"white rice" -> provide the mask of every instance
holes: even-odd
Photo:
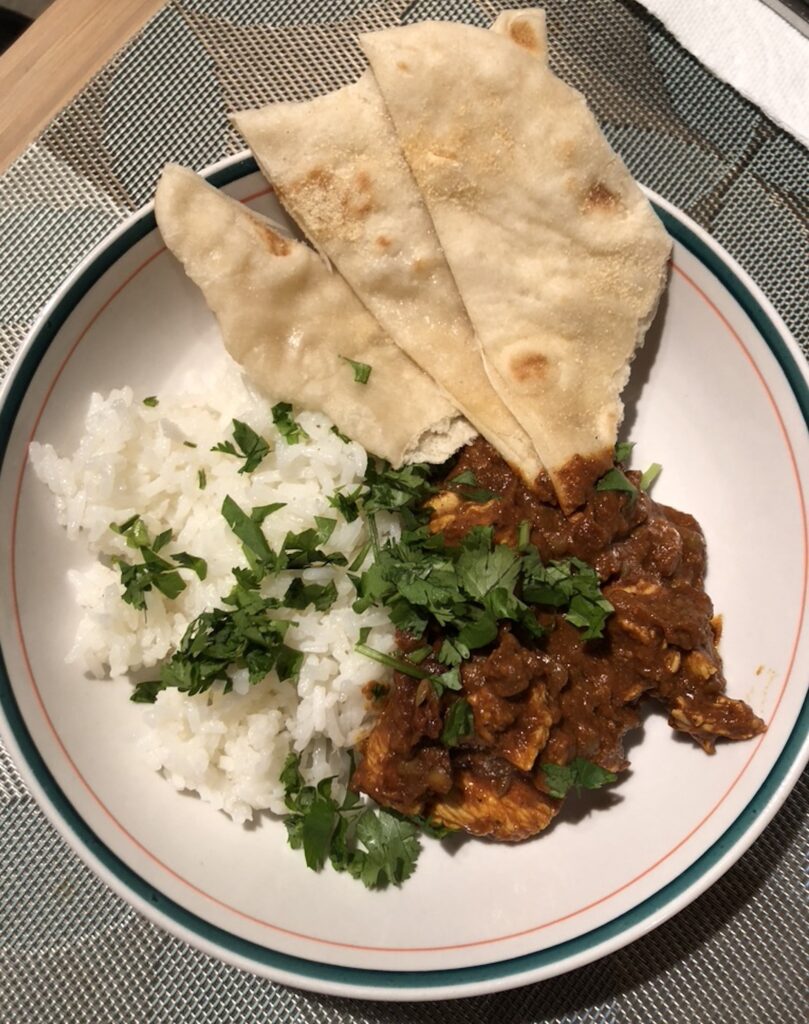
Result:
[[[98,558],[89,569],[68,574],[82,615],[67,661],[98,677],[119,677],[157,665],[172,653],[192,619],[220,603],[233,586],[232,567],[246,564],[240,544],[220,513],[223,499],[229,494],[244,510],[278,501],[287,505],[265,519],[263,530],[271,547],[278,550],[287,532],[311,527],[317,514],[338,520],[325,550],[344,552],[350,564],[368,539],[363,520],[348,524],[327,500],[339,488],[351,490],[362,481],[367,455],[358,444],[342,442],[324,416],[308,412],[295,416],[310,438],[289,446],[272,423],[270,402],[252,392],[230,360],[184,380],[181,390],[160,394],[157,407],[149,407],[127,387],[91,398],[79,447],[71,457],[60,457],[51,445],[32,443],[29,457],[36,474],[54,494],[57,519],[72,540],[81,540]],[[162,772],[179,789],[191,790],[243,823],[255,810],[284,811],[280,771],[290,750],[301,754],[303,775],[311,783],[331,774],[346,782],[350,749],[369,726],[368,709],[362,689],[369,682],[386,678],[384,669],[353,651],[361,628],[370,626],[369,644],[384,652],[393,649],[394,632],[383,610],[352,611],[355,590],[344,568],[332,566],[303,570],[305,582],[335,582],[339,598],[327,612],[280,610],[276,615],[296,620],[284,642],[305,654],[298,682],[280,682],[274,672],[251,688],[244,671],[233,673],[233,693],[223,694],[221,683],[194,698],[166,689],[145,713],[141,751],[151,767]],[[140,514],[152,537],[171,527],[175,538],[161,554],[184,551],[206,559],[209,568],[204,582],[188,569],[180,571],[187,588],[172,601],[154,589],[146,593],[146,612],[123,602],[120,572],[109,563],[116,555],[133,562],[134,553],[109,526]],[[270,443],[271,451],[253,474],[239,474],[242,460],[209,449],[232,436],[232,419],[242,419]],[[286,571],[267,593],[283,594],[293,574]],[[397,528],[392,521],[381,523],[383,536]]]

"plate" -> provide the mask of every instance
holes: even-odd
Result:
[[[428,839],[417,872],[400,891],[368,892],[345,875],[309,872],[301,855],[287,848],[283,825],[268,818],[245,830],[148,771],[133,752],[142,709],[127,701],[127,685],[87,679],[63,662],[77,619],[65,573],[83,557],[53,520],[50,496],[25,463],[32,437],[72,451],[90,393],[127,383],[147,395],[218,348],[217,328],[200,295],[161,244],[151,205],[120,227],[86,259],[60,290],[34,328],[3,392],[0,425],[0,532],[7,557],[0,563],[2,737],[56,828],[103,879],[147,916],[207,952],[286,984],[354,997],[414,1000],[472,995],[541,980],[585,964],[637,938],[694,899],[741,855],[779,808],[809,755],[809,710],[805,702],[809,662],[809,635],[802,630],[806,599],[809,448],[804,416],[809,406],[806,365],[781,321],[749,278],[700,229],[661,199],[651,196],[675,243],[673,270],[664,306],[632,373],[625,430],[636,442],[636,464],[663,463],[655,497],[693,512],[705,530],[710,558],[708,589],[725,620],[722,647],[731,694],[746,699],[769,726],[754,742],[723,745],[713,758],[673,735],[661,714],[648,714],[628,745],[633,768],[608,801],[571,802],[549,833],[514,847],[467,840],[451,848]],[[277,219],[284,219],[251,158],[239,155],[210,169],[208,180]]]

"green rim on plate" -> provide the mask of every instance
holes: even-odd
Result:
[[[419,989],[475,986],[488,981],[514,978],[583,954],[656,916],[714,867],[754,823],[791,771],[809,732],[809,701],[807,697],[785,746],[761,787],[725,833],[685,871],[650,897],[618,917],[578,937],[534,953],[491,964],[433,971],[388,971],[335,966],[280,953],[238,937],[207,922],[157,891],[101,842],[68,801],[37,750],[16,704],[4,660],[0,651],[0,706],[27,768],[82,851],[116,878],[119,884],[180,929],[196,936],[208,946],[218,948],[257,966],[322,983],[403,993]],[[6,454],[12,428],[26,392],[47,349],[81,298],[126,251],[156,228],[154,213],[150,211],[140,214],[77,276],[38,328],[17,365],[0,410],[0,467]],[[670,212],[653,203],[669,234],[689,250],[719,281],[745,311],[776,358],[789,383],[805,419],[809,422],[809,388],[795,359],[774,323],[748,288],[708,244]],[[220,188],[259,170],[252,157],[244,157],[207,175],[208,181]]]

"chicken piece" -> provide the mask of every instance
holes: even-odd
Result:
[[[548,705],[546,681],[549,671],[548,660],[538,652],[530,651],[520,645],[509,629],[502,629],[497,646],[487,657],[476,656],[463,667],[463,680],[466,697],[473,711],[477,741],[522,771],[529,772],[539,752],[546,745],[553,718]]]
[[[467,699],[473,710],[475,729],[478,738],[491,750],[522,771],[530,771],[538,754],[547,743],[552,717],[547,702],[546,688],[541,685],[533,685],[524,700],[514,701],[504,699],[487,687],[467,693]]]
[[[707,753],[714,754],[716,739],[720,737],[732,740],[747,740],[765,731],[766,725],[745,702],[727,697],[724,693],[708,694],[703,692],[691,693],[678,693],[667,703],[670,712],[669,725],[676,730],[686,733],[699,743]]]
[[[531,837],[545,829],[559,810],[562,802],[538,791],[530,781],[514,774],[506,791],[502,792],[497,780],[477,772],[470,766],[455,771],[453,790],[434,804],[428,814],[431,820],[450,828],[461,829],[473,835],[506,842],[517,842]]]
[[[426,801],[436,795],[448,792],[452,784],[449,751],[434,741],[440,736],[442,721],[439,704],[431,690],[419,704],[415,700],[417,685],[414,680],[396,673],[378,722],[361,746],[362,759],[351,780],[352,789],[369,794],[379,805],[391,807],[406,815],[421,814]]]

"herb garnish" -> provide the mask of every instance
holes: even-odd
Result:
[[[368,364],[356,361],[344,356],[340,356],[341,359],[352,367],[354,375],[354,381],[360,384],[366,384],[370,377],[373,368]]]
[[[584,630],[583,639],[587,640],[602,637],[605,621],[614,609],[610,602],[602,596],[598,575],[593,568],[579,559],[575,558],[552,562],[546,566],[541,563],[535,547],[523,559],[523,597],[532,603],[558,608],[567,607],[564,618],[573,625]]]
[[[223,453],[244,459],[244,465],[239,469],[239,473],[252,473],[270,451],[267,441],[253,430],[249,425],[239,420],[233,419],[233,439],[236,446],[230,441],[221,442],[214,446],[211,451]]]
[[[335,425],[330,428],[330,432],[336,435],[343,443],[347,444],[352,443],[350,438],[339,430]]]
[[[289,754],[280,778],[285,790],[285,802],[289,812],[285,817],[289,845],[294,849],[303,849],[307,866],[313,870],[320,870],[328,858],[335,870],[347,872],[369,888],[383,888],[390,884],[399,886],[412,874],[421,849],[417,824],[381,809],[374,809],[362,803],[356,794],[348,792],[341,804],[332,795],[332,778],[325,779],[316,786],[306,785],[301,775],[298,756]]]
[[[445,719],[440,741],[447,747],[454,747],[472,736],[474,732],[474,720],[471,706],[465,698],[460,698],[453,703]]]
[[[501,500],[499,495],[489,490],[477,486],[477,480],[475,474],[470,470],[466,470],[447,480],[447,488],[458,493],[462,500],[479,503],[483,503],[493,500]]]
[[[662,470],[662,466],[657,463],[653,463],[642,473],[637,487],[627,478],[621,468],[615,467],[609,470],[596,482],[596,491],[616,491],[630,494],[632,503],[636,500],[640,492],[647,492]],[[628,461],[634,447],[634,442],[620,442],[615,445],[614,454],[615,462],[622,465]]]
[[[543,565],[535,546],[528,544],[522,553],[506,545],[493,543],[493,529],[478,527],[469,532],[458,547],[446,546],[443,537],[420,529],[405,532],[399,541],[390,541],[379,550],[371,567],[354,580],[358,595],[353,608],[360,613],[374,603],[387,607],[395,626],[419,637],[433,621],[446,636],[437,656],[446,665],[456,665],[470,656],[471,651],[495,641],[499,621],[508,620],[535,638],[544,634],[532,606],[537,605],[562,610],[569,622],[584,630],[584,640],[599,637],[612,607],[602,596],[596,571],[577,558]]]
[[[230,608],[217,608],[201,614],[188,627],[177,650],[162,668],[159,680],[138,684],[131,698],[134,702],[153,702],[158,692],[172,686],[192,696],[207,690],[215,681],[225,681],[225,693],[231,689],[230,669],[246,667],[250,683],[259,683],[274,667],[281,681],[297,677],[304,655],[282,643],[290,621],[268,618],[266,611],[277,606],[276,600],[262,598],[258,592],[237,585],[232,594],[223,600]]]
[[[552,764],[545,764],[541,765],[545,778],[545,782],[550,795],[557,798],[564,798],[570,789],[574,788],[578,794],[583,789],[596,789],[616,781],[617,775],[581,757],[577,757],[570,764],[563,766]]]
[[[125,538],[127,546],[138,551],[143,559],[141,563],[129,563],[117,556],[112,563],[119,569],[124,590],[121,598],[138,610],[146,610],[145,594],[154,588],[170,599],[175,599],[186,587],[186,583],[177,571],[178,567],[192,569],[203,581],[207,574],[207,564],[204,559],[181,552],[171,556],[173,563],[157,554],[173,538],[171,529],[163,531],[152,540],[140,515],[136,514],[121,524],[110,524],[110,529]]]
[[[309,436],[293,417],[291,403],[281,402],[273,406],[271,411],[274,424],[289,446],[307,439]]]
[[[143,399],[142,404],[147,407],[153,408],[159,405],[159,399],[155,396],[149,396]]]

